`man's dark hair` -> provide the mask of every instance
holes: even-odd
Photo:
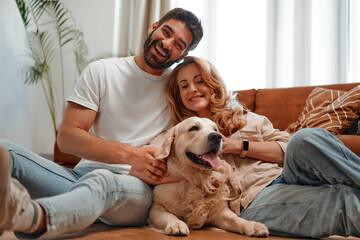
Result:
[[[175,8],[165,14],[159,21],[159,26],[173,18],[178,20],[184,22],[186,26],[190,31],[192,36],[192,41],[188,47],[185,52],[187,52],[194,49],[198,44],[202,38],[203,36],[203,29],[201,23],[201,22],[197,17],[196,15],[189,11],[181,8]]]

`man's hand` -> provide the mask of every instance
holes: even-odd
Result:
[[[226,153],[241,154],[242,150],[242,140],[232,139],[226,137],[222,135],[223,147],[221,153]]]
[[[170,175],[168,175],[164,177],[160,180],[154,180],[148,177],[143,173],[138,171],[133,168],[131,168],[129,175],[135,176],[136,177],[144,181],[145,182],[150,185],[157,185],[167,183],[179,182],[184,179],[182,178]]]
[[[155,158],[154,155],[157,149],[156,147],[137,147],[133,153],[133,154],[129,159],[129,165],[131,165],[133,169],[144,174],[147,177],[153,180],[157,181],[161,181],[163,177],[167,176],[167,167],[166,163]]]

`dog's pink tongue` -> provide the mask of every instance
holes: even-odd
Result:
[[[214,168],[216,168],[220,166],[221,162],[220,158],[215,154],[213,153],[207,153],[209,154],[205,154],[201,156],[201,160],[202,159],[207,162]]]

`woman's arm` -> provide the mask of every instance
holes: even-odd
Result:
[[[274,163],[283,163],[284,159],[284,153],[283,151],[277,142],[273,141],[262,142],[258,141],[249,141],[249,149],[246,155],[248,157]],[[223,146],[222,153],[228,153],[237,154],[241,155],[243,146],[243,141],[238,139],[231,139],[227,137],[223,136]]]

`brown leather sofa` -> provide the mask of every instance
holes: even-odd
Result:
[[[304,87],[279,88],[265,89],[254,89],[237,91],[237,99],[244,104],[253,112],[267,117],[273,123],[274,127],[281,130],[285,130],[289,125],[297,120],[304,107],[307,97],[316,86],[308,86]],[[336,135],[343,143],[360,157],[360,135]],[[329,89],[333,89],[347,91],[359,85],[360,83],[349,83],[345,84],[322,85],[318,87]]]
[[[307,97],[316,86],[308,86],[304,87],[279,88],[265,89],[253,89],[237,91],[237,99],[244,104],[253,112],[268,117],[275,127],[281,130],[285,130],[292,122],[296,121],[304,107]],[[340,140],[355,153],[360,156],[360,135],[336,135]],[[58,163],[72,168],[80,159],[70,155],[61,153],[55,143],[54,156],[54,161]],[[350,83],[346,84],[321,85],[323,88],[347,91],[360,84],[360,83]]]

